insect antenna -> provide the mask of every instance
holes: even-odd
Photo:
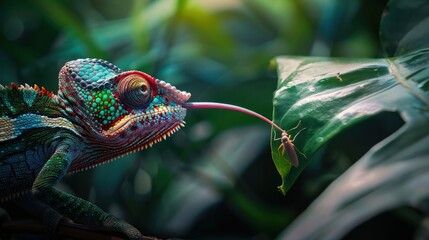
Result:
[[[301,122],[301,120],[299,120],[298,124],[294,127],[286,131],[289,132],[296,129],[300,126]],[[305,129],[305,128],[304,127],[304,129]]]

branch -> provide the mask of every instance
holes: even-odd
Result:
[[[59,237],[63,237],[83,239],[118,240],[127,240],[126,236],[122,235],[121,233],[110,231],[103,230],[96,228],[80,224],[65,222],[60,222],[56,231],[53,235]],[[30,220],[23,220],[19,221],[13,221],[5,222],[0,225],[0,234],[20,234],[24,233],[39,234],[47,234],[45,225],[36,221]],[[144,236],[143,239],[146,240],[157,240],[158,238],[154,237]]]

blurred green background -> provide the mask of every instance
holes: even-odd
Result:
[[[65,62],[79,58],[103,58],[126,70],[133,69],[144,71],[181,89],[192,93],[191,101],[218,101],[243,106],[270,117],[272,113],[272,94],[276,87],[276,72],[269,62],[277,55],[331,56],[336,57],[382,57],[378,31],[380,19],[387,1],[299,0],[161,0],[157,1],[141,0],[104,1],[100,0],[70,1],[26,1],[2,0],[0,11],[0,83],[36,84],[56,93],[58,72]],[[345,161],[337,163],[318,161],[313,162],[286,196],[281,195],[276,187],[281,182],[271,159],[269,143],[270,127],[260,121],[238,113],[219,110],[191,110],[186,117],[187,126],[167,140],[147,150],[127,156],[98,168],[66,177],[59,186],[69,192],[90,200],[106,210],[123,218],[141,230],[143,234],[164,237],[243,239],[271,239],[281,232],[334,179],[352,163]],[[355,153],[356,159],[370,147],[369,143]],[[345,137],[354,137],[359,129],[352,130]],[[379,223],[378,230],[383,231]]]

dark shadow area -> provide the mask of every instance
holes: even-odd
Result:
[[[401,207],[393,210],[382,213],[368,220],[361,224],[356,227],[346,235],[343,239],[346,240],[375,239],[400,239],[404,240],[409,239],[414,239],[413,237],[418,229],[424,215],[420,212],[415,209],[408,207]]]

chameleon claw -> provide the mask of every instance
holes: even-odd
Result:
[[[123,220],[114,216],[114,215],[109,214],[104,220],[102,223],[102,226],[107,228],[110,230],[115,230],[124,234],[130,239],[134,240],[143,239],[143,236],[138,229],[137,229]]]

